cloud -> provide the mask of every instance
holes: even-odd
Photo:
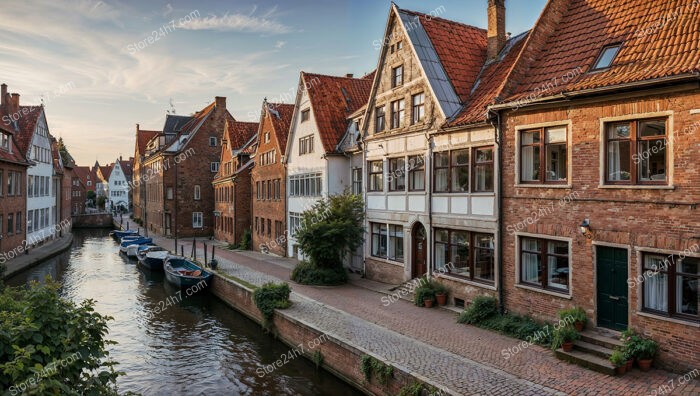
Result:
[[[167,4],[166,4],[164,13],[163,14],[164,17],[166,17],[171,14],[172,14],[174,10],[173,6],[169,3]]]
[[[234,31],[252,33],[277,34],[282,34],[289,33],[293,31],[291,27],[279,22],[274,19],[275,7],[261,16],[253,15],[258,8],[254,8],[252,13],[247,15],[238,13],[230,14],[225,14],[221,16],[213,15],[201,18],[197,18],[181,27],[184,29],[195,30]]]
[[[286,45],[286,41],[277,41],[275,45],[276,50],[277,49],[280,49],[284,47]]]

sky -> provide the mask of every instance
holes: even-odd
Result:
[[[20,105],[44,104],[51,134],[63,138],[78,165],[113,162],[118,156],[133,157],[136,123],[143,129],[161,130],[168,110],[186,116],[204,107],[218,96],[227,96],[227,108],[238,121],[256,121],[263,98],[276,102],[293,103],[300,71],[334,75],[354,74],[359,77],[375,69],[391,2],[386,0],[290,0],[284,1],[210,0],[192,1],[160,0],[2,0],[0,11],[0,82],[6,83],[10,92],[20,93]],[[428,13],[433,11],[440,17],[480,27],[487,28],[486,0],[396,0],[398,7]],[[507,0],[507,30],[515,35],[532,28],[547,0]]]

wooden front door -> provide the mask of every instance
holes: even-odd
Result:
[[[412,231],[413,250],[412,271],[412,278],[420,277],[427,273],[427,247],[426,245],[427,241],[425,227],[420,223],[416,223]]]
[[[616,330],[623,330],[627,329],[628,321],[628,287],[627,283],[628,273],[628,252],[626,249],[598,246],[596,251],[597,253],[597,326],[604,327]]]

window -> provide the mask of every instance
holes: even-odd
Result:
[[[268,238],[271,237],[272,229],[271,223],[271,219],[267,219],[267,236]]]
[[[33,210],[29,210],[27,213],[27,232],[28,234],[33,232],[33,224],[34,212]],[[1,224],[1,220],[0,222]]]
[[[41,212],[38,210],[34,210],[33,229],[35,231],[39,230],[40,228],[40,223],[39,225],[40,220],[40,216],[42,216]]]
[[[194,188],[194,200],[200,200],[201,198],[201,190],[200,185],[195,185]]]
[[[415,156],[408,156],[408,175],[409,191],[425,191],[425,164],[423,155],[417,155]]]
[[[301,138],[299,138],[299,155],[309,154],[314,152],[314,137],[313,135],[309,135]]]
[[[398,41],[396,44],[396,50],[399,50],[403,48],[403,44],[402,41]]]
[[[166,199],[172,200],[173,198],[173,187],[167,187],[166,190]]]
[[[610,123],[606,127],[606,182],[610,184],[667,184],[667,153],[666,148],[667,140],[666,129],[667,131],[666,119],[652,119],[639,121]]]
[[[265,220],[264,218],[260,218],[261,228],[260,232],[263,236],[265,233]]]
[[[352,190],[353,194],[357,195],[361,195],[362,193],[362,173],[363,173],[361,168],[356,168],[352,169]]]
[[[210,168],[211,172],[215,172],[214,173],[219,171],[219,162],[211,162],[210,164]]]
[[[667,316],[700,321],[699,307],[700,297],[698,286],[700,285],[700,259],[692,257],[682,257],[644,253],[642,263],[643,281],[642,285],[643,303],[643,310]]]
[[[393,70],[392,71],[392,88],[400,86],[403,84],[403,65],[391,69]]]
[[[16,234],[20,234],[22,230],[22,221],[21,223],[22,216],[21,212],[17,212],[15,216],[16,220]]]
[[[567,163],[567,131],[566,127],[554,127],[529,130],[520,132],[520,179],[521,183],[553,183],[557,184],[566,183],[568,170]]]
[[[14,227],[13,214],[8,214],[7,217],[7,234],[9,235],[13,235],[14,229]]]
[[[305,109],[307,110],[302,110],[301,115],[301,122],[305,122],[309,120],[310,116],[310,109]]]
[[[404,100],[398,100],[391,103],[391,129],[399,128],[403,119],[404,115]]]
[[[473,158],[474,162],[473,167],[473,192],[494,192],[494,170],[493,147],[483,147],[473,149]]]
[[[4,192],[4,180],[3,178],[4,174],[2,170],[0,170],[0,196],[2,196]],[[9,173],[8,176],[9,178]]]
[[[262,192],[261,197],[264,201],[267,197],[267,181],[263,181],[261,182],[262,186]]]
[[[434,168],[433,174],[435,179],[434,184],[434,192],[467,192],[469,188],[469,149],[461,149],[452,151],[435,153]]]
[[[279,239],[280,238],[282,237],[283,233],[283,223],[280,221],[275,220],[275,238]]]
[[[385,127],[385,111],[384,106],[380,106],[375,108],[375,132],[380,132],[384,131]]]
[[[388,179],[389,187],[389,191],[405,191],[405,180],[406,176],[405,171],[405,158],[393,158],[388,160],[390,173]]]
[[[602,49],[600,54],[594,66],[591,70],[598,70],[605,69],[611,66],[611,65],[619,51],[622,44],[614,44],[616,45],[607,46]]]
[[[435,229],[435,250],[434,266],[435,270],[443,270],[454,276],[493,284],[495,277],[494,252],[495,251],[494,236],[490,234],[473,233],[466,231],[442,229]]]
[[[379,161],[369,161],[368,172],[369,170],[368,179],[369,182],[368,187],[368,191],[383,191],[383,161],[379,160]]]
[[[2,135],[1,133],[2,139],[2,143],[1,141],[2,147],[3,149],[8,150],[10,149],[10,143],[9,145],[10,138],[9,140],[9,135],[3,133]]]
[[[256,199],[259,200],[261,199],[261,185],[260,181],[256,181]]]
[[[270,200],[272,199],[273,195],[273,189],[272,182],[273,181],[270,180],[266,181],[267,187],[267,199]]]
[[[302,217],[301,213],[294,212],[290,212],[289,223],[290,228],[289,231],[291,236],[294,236],[301,225]]]
[[[293,175],[289,177],[290,182],[289,191],[290,196],[320,196],[322,193],[322,173],[306,173],[308,174]]]
[[[215,137],[209,137],[209,145],[213,147],[217,145],[217,138]]]
[[[370,223],[371,225],[372,238],[371,245],[371,252],[372,256],[395,261],[403,262],[404,258],[404,246],[403,241],[404,237],[403,232],[403,226],[399,225],[391,225],[374,223]]]
[[[264,142],[267,143],[270,141],[270,134],[269,132],[265,132],[264,135]]]
[[[425,115],[425,104],[424,106],[425,97],[424,93],[420,93],[412,96],[412,124],[415,124],[423,120]]]
[[[569,243],[564,241],[549,240],[537,238],[525,237],[520,237],[520,283],[526,285],[559,292],[568,292],[569,288],[569,274],[570,270],[569,249]]]
[[[255,221],[254,225],[256,233],[259,233],[259,219],[256,215],[255,220]]]
[[[280,200],[281,198],[281,181],[280,179],[276,179],[274,182],[274,197],[276,200]]]
[[[192,227],[195,228],[203,228],[203,216],[202,212],[193,212],[192,215]]]

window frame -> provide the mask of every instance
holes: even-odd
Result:
[[[426,183],[426,173],[425,154],[419,154],[417,155],[410,155],[408,156],[406,164],[408,168],[408,179],[406,184],[409,192],[425,191]],[[415,188],[414,181],[414,174],[418,172],[423,172],[423,188]],[[411,166],[411,160],[415,158],[416,159],[420,159],[420,166]]]
[[[438,251],[437,245],[442,245],[446,246],[445,265],[446,270],[440,274],[452,277],[490,286],[494,286],[497,278],[495,255],[496,251],[496,243],[495,234],[465,230],[434,227],[433,230],[433,235],[437,235],[438,231],[447,231],[447,242],[439,241],[434,236],[433,241],[433,253]],[[454,232],[464,233],[468,233],[468,247],[469,255],[468,260],[469,276],[465,276],[457,273],[452,272],[450,268],[447,264],[452,262],[452,250],[453,246],[461,246],[451,241]],[[476,268],[477,250],[485,250],[491,250],[491,272],[493,276],[492,280],[476,277]],[[483,248],[474,246],[478,236],[487,236],[491,238],[494,245],[493,248]],[[431,265],[433,271],[439,271],[436,265],[437,254],[433,254],[433,259]]]
[[[406,238],[404,226],[400,224],[369,222],[370,242],[370,256],[376,258],[399,263],[406,263],[406,251],[405,246]],[[386,240],[386,250],[384,255],[374,255],[375,247],[375,235],[377,235],[379,240],[384,236]],[[395,245],[393,257],[390,257],[389,253],[391,250],[390,246],[392,243],[392,236],[393,238],[393,244],[397,242],[399,230],[401,235],[401,258],[397,259],[396,251],[397,251],[396,247],[400,245]],[[378,226],[379,232],[375,234],[375,226]],[[382,227],[386,230],[386,234],[382,234]]]
[[[521,185],[568,185],[570,182],[569,168],[571,159],[569,153],[569,125],[557,125],[523,129],[518,130],[518,160],[519,164],[518,175],[518,183]],[[547,145],[558,145],[562,142],[546,144],[547,130],[556,128],[565,128],[566,130],[564,143],[566,148],[566,180],[556,180],[548,181],[546,176],[547,172]],[[523,147],[539,147],[539,180],[524,180],[524,172]],[[523,144],[523,134],[533,132],[539,132],[539,143]]]
[[[411,125],[415,125],[421,122],[425,119],[425,92],[421,92],[415,94],[411,96],[412,111],[411,120]],[[416,99],[419,97],[423,97],[420,103],[416,104]],[[416,115],[417,114],[421,115],[417,120]]]
[[[604,139],[603,152],[603,181],[604,185],[643,186],[667,186],[671,183],[669,178],[670,156],[674,154],[670,150],[670,144],[671,140],[669,136],[669,117],[656,117],[637,119],[611,121],[603,123],[603,135]],[[664,140],[665,164],[665,179],[657,181],[652,180],[648,181],[639,181],[639,167],[641,163],[635,163],[635,156],[640,156],[640,143],[647,141],[655,141],[658,140]],[[630,177],[629,181],[609,181],[610,172],[608,165],[609,155],[608,144],[612,141],[628,141],[630,145],[630,156],[629,160],[630,172]],[[665,134],[649,137],[639,137],[639,124],[651,121],[664,121],[665,127]],[[625,139],[615,138],[611,139],[608,137],[610,128],[622,124],[627,124],[630,128],[629,138]]]
[[[692,322],[700,323],[700,312],[695,316],[678,312],[676,296],[679,276],[697,278],[700,285],[700,274],[692,274],[679,271],[677,268],[686,259],[698,260],[700,263],[700,258],[687,256],[681,257],[675,254],[665,254],[646,251],[641,251],[641,268],[642,282],[638,283],[641,294],[641,311],[659,316]],[[647,297],[645,291],[645,282],[650,278],[646,276],[648,270],[654,272],[655,270],[646,267],[646,256],[658,256],[669,261],[668,267],[663,270],[656,270],[656,272],[661,273],[666,275],[667,283],[667,294],[665,297],[667,300],[667,312],[646,307]]]
[[[466,151],[470,157],[472,156],[471,148],[467,147],[463,148],[459,148],[450,150],[434,152],[433,155],[432,177],[433,181],[432,183],[433,193],[443,194],[467,194],[471,193],[472,184],[471,175],[471,158],[468,160],[466,165],[453,165],[453,153],[459,151]],[[452,179],[453,169],[467,167],[468,183],[466,191],[454,191],[452,187],[453,184]],[[435,169],[447,169],[447,190],[443,190],[437,191],[436,186],[437,179],[435,176]],[[437,162],[435,159],[435,155],[447,155],[448,159],[448,166],[437,166]]]
[[[199,185],[194,185],[193,198],[195,200],[201,200],[201,186]]]
[[[367,172],[368,176],[367,189],[368,192],[384,192],[384,185],[383,170],[384,172],[383,160],[369,160],[368,163]],[[372,165],[376,163],[381,164],[381,169],[377,171],[378,170],[373,170]],[[379,184],[378,188],[373,186],[373,181],[375,178],[379,178]],[[378,183],[374,182],[374,186]]]
[[[598,72],[607,70],[611,68],[617,57],[622,49],[622,43],[613,43],[602,47],[596,59],[591,68],[590,72]],[[610,61],[609,65],[603,66],[597,66],[602,59],[607,50],[617,48],[617,50]]]
[[[495,180],[495,146],[491,145],[490,146],[472,147],[471,161],[471,170],[470,191],[474,193],[479,193],[494,192]],[[483,190],[477,190],[477,168],[490,166],[491,172],[491,188]],[[480,150],[484,150],[485,149],[491,149],[491,161],[477,161],[476,151]]]
[[[383,106],[379,106],[375,107],[375,133],[383,132],[386,128],[386,116],[385,105],[381,105]],[[380,127],[381,124],[381,129]]]
[[[395,88],[403,86],[404,80],[404,65],[402,64],[395,67],[392,67],[391,72],[391,88]]]
[[[390,130],[402,128],[403,120],[405,116],[405,99],[403,98],[391,102],[390,105]],[[394,108],[396,104],[396,109]]]
[[[210,136],[209,139],[209,146],[212,147],[216,147],[217,145],[217,137]]]
[[[204,223],[203,220],[203,212],[192,212],[192,228],[203,228]],[[197,224],[196,220],[200,220]]]
[[[305,108],[307,109],[301,110],[300,122],[303,123],[309,121],[310,117],[310,108]]]
[[[567,296],[571,295],[572,283],[572,242],[568,240],[554,239],[550,239],[544,236],[518,235],[517,253],[518,255],[518,285],[535,289],[539,291],[544,291],[559,294],[563,296]],[[547,257],[551,256],[556,257],[564,257],[560,254],[548,253],[549,242],[562,243],[567,243],[567,252],[566,257],[568,262],[567,289],[552,288],[548,286],[548,268],[549,264]],[[523,253],[538,254],[539,259],[542,266],[542,273],[540,276],[540,284],[523,281],[523,271],[524,267],[522,258]],[[523,251],[523,239],[530,239],[539,241],[541,245],[539,252],[529,250]]]
[[[352,169],[352,188],[353,194],[358,195],[362,195],[363,192],[362,187],[362,183],[363,171],[361,167],[357,167]]]
[[[394,157],[387,159],[388,169],[389,174],[387,178],[388,190],[390,192],[405,192],[407,187],[406,178],[406,157]],[[401,178],[403,181],[403,187],[399,189],[398,182]],[[398,166],[401,161],[403,162],[403,166],[399,169]]]

